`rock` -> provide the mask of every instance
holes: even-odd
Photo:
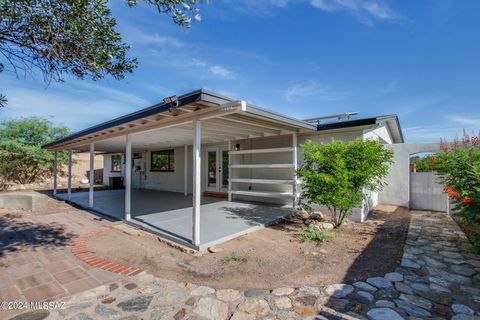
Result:
[[[216,293],[217,298],[223,301],[228,302],[232,302],[237,300],[241,297],[241,293],[239,291],[231,289],[226,289],[222,290],[218,290]]]
[[[120,320],[144,320],[142,319],[141,319],[134,315],[128,315],[130,316],[126,316],[119,319]]]
[[[94,319],[87,315],[88,314],[82,313],[79,313],[69,319],[71,320],[94,320]]]
[[[475,316],[462,314],[457,314],[450,319],[453,320],[480,320],[480,318],[479,316]]]
[[[199,286],[192,290],[190,294],[193,296],[206,296],[215,293],[215,289],[205,286]]]
[[[431,289],[435,291],[439,291],[447,293],[451,293],[451,290],[442,286],[435,284],[436,283],[431,283],[430,286]]]
[[[468,266],[464,265],[455,265],[451,267],[452,270],[459,274],[467,276],[473,276],[476,272],[474,269]]]
[[[446,281],[442,279],[435,277],[429,277],[428,279],[430,282],[446,288],[449,287],[450,284]]]
[[[445,268],[446,266],[446,264],[445,264],[427,256],[423,256],[422,259],[425,261],[426,265],[437,268]]]
[[[377,291],[378,289],[371,285],[365,282],[356,282],[352,285],[364,291],[373,292]]]
[[[193,310],[193,312],[197,314],[202,317],[213,320],[226,320],[228,316],[228,305],[225,303],[210,297],[203,297],[199,299],[199,300]]]
[[[253,315],[242,312],[235,312],[230,319],[231,320],[255,320],[255,316]]]
[[[374,296],[370,293],[366,291],[359,291],[355,294],[354,299],[355,299],[361,303],[369,305],[374,299]]]
[[[316,211],[311,214],[311,219],[313,219],[319,221],[320,221],[324,220],[324,216],[322,212],[318,211]]]
[[[317,312],[316,308],[312,307],[308,307],[303,306],[305,307],[295,307],[294,310],[296,313],[302,317],[309,317],[314,316]]]
[[[450,294],[450,293],[443,292],[431,290],[428,291],[419,291],[418,290],[417,295],[425,298],[437,303],[444,305],[450,305],[452,302],[452,298]]]
[[[113,283],[109,285],[109,290],[112,291],[116,290],[119,286],[117,283]]]
[[[394,308],[395,306],[396,305],[392,302],[387,300],[378,300],[377,302],[376,300],[375,306],[377,307]]]
[[[401,266],[409,268],[418,269],[422,268],[421,267],[420,265],[412,260],[407,258],[403,258],[401,262]]]
[[[380,289],[390,288],[393,286],[391,282],[381,277],[372,277],[367,279],[367,283],[368,283]]]
[[[367,317],[372,320],[387,320],[385,319],[392,320],[403,320],[403,319],[398,313],[393,310],[389,308],[373,308],[366,313]]]
[[[170,305],[159,305],[153,307],[151,312],[150,315],[150,320],[157,320],[172,319],[174,314],[175,310],[174,306]]]
[[[320,222],[322,223],[318,223],[317,226],[320,230],[333,230],[335,228],[334,224],[327,222]]]
[[[317,296],[311,295],[306,295],[300,294],[302,295],[298,295],[293,298],[295,307],[296,306],[314,306],[317,300]]]
[[[340,312],[344,312],[349,304],[349,300],[345,299],[342,299],[330,298],[325,305],[328,307]]]
[[[244,296],[248,298],[252,298],[261,297],[265,296],[269,294],[269,292],[268,290],[252,289],[253,290],[248,290],[244,291]]]
[[[135,312],[143,312],[147,310],[153,298],[152,296],[138,296],[133,298],[117,304],[117,308],[118,307],[124,311]]]
[[[244,312],[257,316],[263,316],[267,315],[270,311],[270,308],[268,304],[264,299],[254,298],[249,298],[238,306],[238,310]]]
[[[395,285],[395,289],[400,292],[402,293],[409,294],[413,294],[413,290],[407,285],[402,282],[396,282]]]
[[[101,305],[97,305],[94,310],[96,314],[100,315],[101,316],[109,318],[110,317],[117,317],[119,314],[119,312],[111,308]]]
[[[412,247],[406,250],[407,253],[415,255],[419,255],[424,253],[424,250],[418,248]]]
[[[404,278],[402,274],[395,272],[392,272],[388,273],[384,276],[385,280],[392,282],[399,282],[403,281]]]
[[[116,301],[116,298],[111,297],[107,297],[101,300],[102,305],[103,304],[110,304]]]
[[[309,295],[319,296],[320,294],[320,289],[316,287],[305,286],[298,289],[300,294]]]
[[[281,296],[288,295],[294,292],[294,289],[292,288],[285,287],[281,288],[277,288],[272,291],[272,294],[276,296]]]
[[[397,299],[395,302],[398,307],[404,310],[408,314],[412,316],[419,317],[431,317],[431,313],[424,309],[406,302],[407,301]]]
[[[471,279],[462,275],[456,274],[446,271],[445,270],[431,267],[427,267],[427,268],[430,273],[430,275],[441,279],[448,282],[461,284],[465,285],[469,285],[472,283]]]
[[[474,310],[473,310],[467,306],[462,304],[452,304],[451,307],[454,313],[459,314],[474,315]]]
[[[460,253],[456,252],[448,251],[439,251],[439,254],[445,257],[455,259],[463,259],[463,257]]]
[[[185,308],[182,308],[178,311],[177,311],[173,317],[174,320],[180,320],[184,318],[187,312]]]
[[[335,284],[327,286],[325,290],[329,296],[331,296],[335,298],[343,298],[347,296],[353,292],[354,291],[354,287],[350,285],[344,284]]]
[[[44,310],[38,309],[40,310],[35,310],[26,312],[11,318],[9,319],[12,320],[42,320],[46,318],[50,315],[50,312],[48,310]]]
[[[69,305],[64,309],[60,309],[59,311],[59,315],[64,316],[68,316],[66,315],[72,314],[85,309],[91,306],[91,304],[87,302],[83,302],[81,303]]]
[[[132,290],[136,288],[137,288],[137,284],[133,283],[129,283],[124,286],[127,290]]]
[[[290,299],[291,298],[285,297],[278,297],[280,298],[275,298],[274,303],[277,308],[282,309],[289,309],[292,307],[292,303]]]
[[[419,291],[430,291],[431,289],[429,285],[425,283],[411,283],[410,286],[413,290],[418,292]]]
[[[223,252],[223,249],[218,247],[210,247],[206,250],[208,250],[208,252],[213,253],[218,253]]]
[[[375,298],[378,300],[392,300],[396,298],[398,298],[399,294],[393,287],[392,288],[382,289],[379,290],[374,293]]]
[[[403,300],[411,304],[415,305],[424,309],[429,310],[432,308],[433,304],[428,300],[427,299],[412,295],[401,294],[399,297],[399,299]]]

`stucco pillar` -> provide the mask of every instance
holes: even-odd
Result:
[[[93,209],[94,199],[94,159],[95,155],[94,148],[94,143],[90,143],[90,161],[89,166],[90,164],[89,173],[89,207]]]
[[[132,162],[132,154],[131,135],[127,133],[126,138],[125,163],[125,213],[124,217],[126,221],[131,219],[131,184]]]
[[[295,131],[292,135],[293,156],[294,173],[293,174],[293,206],[294,210],[296,208],[297,196],[297,185],[298,181],[297,180],[297,176],[296,172],[298,167],[298,152],[297,147],[298,143],[297,134]]]
[[[54,154],[54,158],[53,175],[53,194],[56,195],[57,195],[57,184],[58,166],[58,152],[55,152]]]
[[[185,143],[184,148],[184,195],[186,196],[188,193],[188,147]]]
[[[193,201],[192,224],[192,242],[195,246],[200,244],[200,217],[201,195],[201,122],[198,120],[194,120],[194,129],[193,136],[194,134],[193,145]]]
[[[72,170],[72,153],[73,153],[72,149],[69,149],[68,152],[68,186],[67,197],[68,201],[71,201],[72,192],[71,191]]]

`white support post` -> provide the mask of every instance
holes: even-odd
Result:
[[[186,196],[188,193],[188,147],[185,143],[184,148],[184,195]]]
[[[294,174],[293,179],[293,206],[294,210],[296,208],[297,196],[297,185],[298,181],[297,180],[297,176],[296,172],[298,167],[298,162],[297,145],[298,141],[297,140],[297,134],[295,131],[292,135],[293,155]]]
[[[67,197],[68,201],[71,201],[72,192],[71,191],[72,170],[72,153],[73,153],[72,149],[69,149],[68,152],[68,182]]]
[[[231,140],[228,140],[228,167],[226,168],[228,171],[228,201],[232,201],[232,193],[231,195],[232,186],[231,177],[232,179],[230,167],[231,163],[231,156],[230,151],[232,151],[231,144],[232,146]],[[225,170],[225,168],[222,169]]]
[[[131,184],[132,162],[132,154],[131,135],[127,133],[126,138],[125,163],[125,212],[124,219],[128,221],[131,219]]]
[[[94,160],[95,154],[94,147],[94,143],[90,143],[90,154],[89,183],[89,207],[93,209],[94,197]]]
[[[55,152],[54,155],[54,159],[53,176],[53,195],[57,195],[57,184],[58,166],[58,152]]]
[[[193,201],[192,224],[192,242],[195,246],[200,244],[200,217],[201,195],[201,123],[197,118],[194,122],[194,128],[193,151]]]

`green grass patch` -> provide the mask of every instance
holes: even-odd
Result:
[[[300,234],[300,238],[304,241],[314,241],[319,243],[323,243],[327,242],[334,236],[332,232],[324,230],[324,231],[317,230],[309,227],[305,228],[304,228]]]
[[[224,264],[236,263],[238,262],[242,263],[247,261],[246,257],[241,256],[237,254],[234,252],[232,252],[232,253],[222,258],[223,265]]]

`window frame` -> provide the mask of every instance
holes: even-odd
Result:
[[[162,150],[150,151],[150,171],[153,172],[175,172],[175,150],[173,149],[166,149]],[[153,168],[153,158],[155,154],[159,154],[160,153],[167,154],[168,158],[167,163],[168,169],[157,169]]]
[[[111,156],[111,173],[120,173],[122,170],[122,155],[120,154],[115,154]],[[119,157],[119,163],[120,167],[119,170],[114,170],[114,157]]]

